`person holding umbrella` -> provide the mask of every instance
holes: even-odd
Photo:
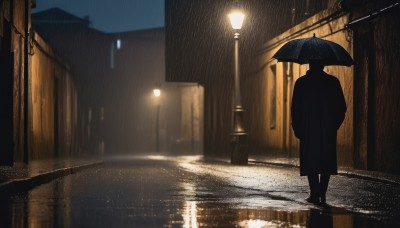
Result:
[[[310,38],[293,40],[284,45],[274,56],[278,61],[291,62],[302,64],[308,63],[310,67],[306,74],[298,79],[295,84],[293,93],[291,110],[292,120],[292,127],[295,135],[300,141],[300,176],[307,176],[310,189],[310,193],[306,201],[316,204],[325,204],[330,175],[337,175],[336,141],[337,135],[337,131],[344,120],[346,111],[346,104],[342,89],[339,80],[334,76],[328,74],[323,71],[325,65],[352,65],[353,61],[347,52],[339,45],[330,41],[317,38],[314,36]]]
[[[326,74],[323,70],[324,64],[319,61],[311,60],[309,64],[310,68],[306,75],[298,79],[295,84],[293,94],[291,111],[292,117],[292,127],[297,138],[300,138],[300,175],[307,176],[310,188],[310,195],[306,200],[311,203],[326,203],[326,196],[330,175],[337,174],[336,145],[336,139],[337,131],[344,120],[346,109],[346,105],[340,82],[336,77]]]

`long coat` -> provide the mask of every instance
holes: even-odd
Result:
[[[335,77],[327,74],[323,71],[311,71],[309,70],[305,76],[301,77],[296,81],[293,94],[291,111],[292,119],[292,126],[296,137],[300,139],[300,175],[325,174],[337,174],[336,142],[337,136],[337,131],[341,125],[344,119],[346,110],[346,105],[342,89],[339,80]]]

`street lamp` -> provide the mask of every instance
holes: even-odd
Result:
[[[234,120],[233,124],[232,141],[233,146],[231,154],[231,164],[236,164],[243,165],[248,163],[248,155],[246,149],[245,151],[247,134],[243,126],[243,112],[244,112],[241,101],[240,86],[240,78],[239,55],[239,42],[240,36],[239,32],[242,26],[245,16],[242,12],[238,11],[234,11],[228,15],[233,29],[234,29],[234,39],[235,41],[234,50],[234,101],[233,116]]]
[[[159,152],[160,147],[159,144],[159,120],[160,108],[160,104],[161,103],[157,102],[156,111],[156,126],[155,130],[156,136],[156,152]],[[153,88],[153,93],[155,97],[155,98],[159,98],[161,95],[161,90],[157,88],[155,88],[154,90]]]

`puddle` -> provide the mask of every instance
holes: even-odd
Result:
[[[201,227],[249,227],[247,228],[276,227],[282,228],[285,227],[315,227],[328,228],[332,227],[343,228],[354,228],[358,227],[365,228],[398,227],[398,224],[375,220],[371,218],[367,218],[360,215],[351,214],[339,208],[312,209],[298,210],[282,210],[274,208],[266,209],[236,208],[235,205],[230,205],[222,203],[208,202],[187,201],[182,214],[183,218],[183,227],[190,227],[194,228]]]

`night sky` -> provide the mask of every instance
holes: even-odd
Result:
[[[79,17],[89,16],[91,22],[91,27],[104,32],[119,32],[137,30],[160,27],[164,27],[164,0],[36,0],[37,6],[33,11],[34,13],[54,7],[58,7],[66,11]]]

